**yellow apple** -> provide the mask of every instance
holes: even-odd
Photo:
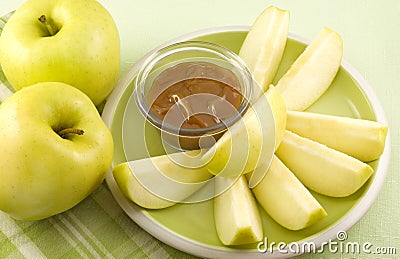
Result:
[[[369,179],[373,172],[372,167],[348,155],[330,148],[322,144],[300,136],[287,130],[286,133],[279,147],[275,153],[281,160],[296,176],[305,186],[321,194],[334,197],[343,197],[351,195],[359,189]]]
[[[287,105],[287,109],[300,111],[304,110],[317,100],[325,91],[330,85],[336,75],[341,63],[343,52],[343,43],[341,37],[335,32],[327,28],[323,28],[316,37],[306,48],[291,66],[287,72],[280,78],[276,86],[277,89],[281,94]]]
[[[100,185],[111,165],[113,153],[113,141],[111,133],[103,121],[91,100],[83,93],[72,86],[57,82],[48,82],[33,85],[16,92],[5,100],[0,106],[0,205],[0,209],[17,219],[26,220],[39,220],[66,211],[84,199],[96,188]]]
[[[243,174],[231,186],[228,190],[214,198],[214,215],[217,233],[222,243],[226,245],[239,245],[253,243],[262,240],[263,236],[263,230],[261,218],[256,202],[248,186],[247,180]],[[220,192],[219,188],[225,188],[226,182],[232,181],[231,179],[222,177],[216,177],[216,193]]]
[[[131,161],[119,164],[113,168],[113,176],[123,194],[130,200],[142,207],[152,209],[159,209],[168,207],[183,201],[202,187],[207,183],[206,181],[212,177],[205,166],[200,166],[196,161],[199,151],[195,150],[191,151],[171,154]]]
[[[118,29],[110,13],[96,0],[26,0],[14,13],[6,24],[0,36],[0,62],[5,75],[10,84],[17,90],[36,83],[53,81],[66,83],[79,89],[90,97],[93,102],[97,105],[101,103],[113,89],[118,78],[120,63],[120,42]]]
[[[373,121],[353,118],[305,112],[288,111],[287,120],[287,129],[299,135],[313,140],[354,157],[364,162],[368,162],[379,158],[384,149],[388,127],[382,123]]]
[[[243,43],[239,52],[239,55],[247,65],[252,75],[262,90],[255,93],[255,99],[257,99],[262,93],[266,91],[273,80],[277,71],[283,55],[287,39],[289,24],[289,12],[270,5],[257,18],[252,25]]]
[[[206,166],[211,173],[217,175],[221,173],[224,175],[237,175],[250,172],[262,164],[269,164],[271,158],[282,137],[283,130],[286,124],[286,107],[282,98],[274,87],[269,87],[271,88],[254,103],[249,111],[243,116],[243,120],[233,125],[201,159],[208,162]],[[263,176],[258,176],[250,180],[250,186],[254,186]]]
[[[264,177],[260,183],[251,190],[253,192],[257,200],[269,215],[278,223],[284,227],[291,230],[299,230],[307,227],[315,223],[325,217],[327,213],[313,196],[283,163],[274,155],[271,165],[268,169],[260,167],[255,170],[267,170]]]

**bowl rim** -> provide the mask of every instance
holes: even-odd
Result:
[[[228,247],[222,247],[205,244],[188,238],[172,231],[157,222],[146,213],[146,210],[130,202],[122,193],[119,189],[112,175],[112,170],[110,169],[106,176],[106,182],[116,201],[129,217],[143,229],[155,238],[168,245],[184,252],[197,256],[209,258],[243,258],[243,256],[254,258],[286,258],[301,254],[289,252],[287,253],[272,252],[265,254],[252,249],[246,249],[240,250]],[[389,167],[391,149],[390,130],[388,130],[384,151],[380,158],[375,175],[371,184],[366,192],[354,206],[339,220],[325,229],[305,239],[295,242],[300,244],[304,242],[313,242],[318,247],[328,240],[335,240],[339,232],[348,230],[362,218],[372,205],[376,199],[384,183]],[[187,40],[206,35],[225,32],[236,32],[240,31],[245,32],[249,31],[250,26],[220,26],[194,31],[175,38],[159,46],[146,54],[133,65],[118,82],[114,90],[108,99],[103,110],[102,117],[106,124],[110,127],[119,101],[122,96],[127,85],[129,85],[137,70],[143,61],[154,52],[161,48],[174,43]],[[388,123],[383,109],[378,98],[371,87],[358,71],[343,58],[341,65],[352,77],[360,86],[360,89],[365,95],[371,104],[376,117],[376,121],[388,125]],[[288,38],[295,40],[308,45],[311,41],[293,33],[289,33]]]
[[[149,58],[143,61],[143,65],[139,70],[134,82],[135,86],[134,95],[136,103],[143,117],[155,127],[172,135],[197,138],[205,133],[216,135],[224,131],[240,119],[247,110],[252,102],[253,86],[255,83],[247,66],[241,58],[234,52],[227,48],[213,43],[195,40],[185,40],[168,45],[152,53]],[[155,115],[151,110],[145,99],[143,91],[143,87],[145,79],[155,65],[155,63],[177,53],[188,51],[192,51],[192,50],[210,53],[217,55],[226,62],[230,62],[231,65],[241,72],[244,79],[246,88],[244,89],[243,98],[240,105],[232,116],[223,121],[207,127],[201,128],[182,128],[166,123]]]

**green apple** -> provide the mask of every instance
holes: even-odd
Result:
[[[106,9],[95,0],[27,0],[23,5],[19,7],[6,24],[0,38],[0,63],[7,79],[16,90],[40,82],[58,81],[66,83],[76,87],[88,95],[97,106],[109,95],[115,85],[119,73],[120,59],[120,43],[118,30],[111,16]]]
[[[66,211],[87,197],[103,180],[111,165],[113,153],[113,141],[111,133],[101,118],[96,108],[90,99],[83,93],[74,87],[58,82],[38,83],[38,84],[22,89],[5,100],[0,106],[0,179],[0,209],[17,219],[28,220],[35,220],[45,218]]]
[[[373,173],[372,167],[348,155],[333,149],[314,141],[300,136],[287,130],[286,133],[279,147],[275,153],[281,160],[296,176],[306,187],[321,194],[334,197],[343,197],[351,195],[364,185]]]
[[[261,88],[263,90],[256,94],[255,99],[268,89],[274,78],[280,64],[284,51],[288,35],[289,21],[289,12],[272,6],[270,6],[261,13],[254,22],[249,31],[240,49],[239,54],[250,70],[252,75]]]
[[[313,140],[354,157],[364,162],[372,161],[379,158],[384,149],[388,127],[382,123],[373,121],[353,118],[305,112],[289,111],[287,117],[287,129],[299,135]]]
[[[215,187],[216,189],[215,193],[219,193],[221,188],[224,189],[227,184],[232,186],[228,190],[219,195],[214,198],[214,215],[216,228],[219,238],[224,245],[239,245],[253,243],[262,240],[263,236],[263,228],[260,214],[255,199],[250,190],[245,176],[241,175],[233,184],[228,183],[233,179],[221,177],[216,177]]]
[[[259,184],[252,189],[253,192],[257,200],[269,215],[282,226],[291,230],[298,230],[303,229],[317,222],[326,216],[326,212],[316,199],[312,195],[284,164],[274,155],[272,162],[269,168],[264,168],[260,167],[255,170],[267,170],[265,176]]]
[[[288,110],[295,110],[300,111],[304,110],[317,100],[326,90],[330,85],[337,73],[341,63],[343,52],[343,43],[339,34],[327,28],[323,28],[318,34],[316,38],[312,41],[295,61],[284,75],[279,80],[276,86],[277,90],[281,93],[287,105]]]
[[[183,201],[202,187],[207,184],[207,180],[212,177],[205,166],[197,165],[199,153],[198,149],[191,151],[176,153],[131,161],[119,164],[113,168],[113,176],[122,193],[130,200],[142,207],[150,209],[162,209]]]

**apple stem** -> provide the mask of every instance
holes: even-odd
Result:
[[[62,130],[61,130],[58,132],[57,133],[60,137],[64,138],[65,136],[65,135],[69,134],[73,134],[82,135],[84,134],[84,131],[80,129],[72,128],[67,128]]]
[[[46,17],[45,15],[41,15],[38,19],[47,29],[50,35],[50,36],[54,36],[58,31],[58,29],[54,24],[49,22],[49,21]]]

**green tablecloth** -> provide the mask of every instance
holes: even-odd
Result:
[[[375,247],[395,247],[397,255],[338,254],[328,252],[318,255],[304,255],[303,258],[400,258],[400,252],[400,130],[399,115],[400,83],[400,2],[396,0],[387,0],[383,1],[369,0],[346,1],[310,0],[293,1],[287,0],[196,0],[154,0],[150,1],[108,0],[99,0],[113,15],[119,28],[121,36],[121,75],[145,53],[160,44],[182,34],[196,30],[215,26],[234,25],[250,25],[258,14],[270,4],[291,11],[290,32],[312,39],[322,26],[327,26],[340,33],[344,41],[344,56],[367,80],[380,100],[385,111],[389,124],[392,143],[392,157],[386,181],[379,196],[370,210],[348,233],[348,242],[370,242]],[[190,258],[190,256],[158,241],[140,228],[125,214],[115,201],[104,182],[93,194],[71,210],[48,219],[36,222],[26,222],[16,221],[0,212],[0,258],[31,258],[54,257],[75,258],[81,257],[98,258],[144,257],[157,258]],[[0,14],[3,15],[17,8],[24,1],[20,0],[0,0]]]

